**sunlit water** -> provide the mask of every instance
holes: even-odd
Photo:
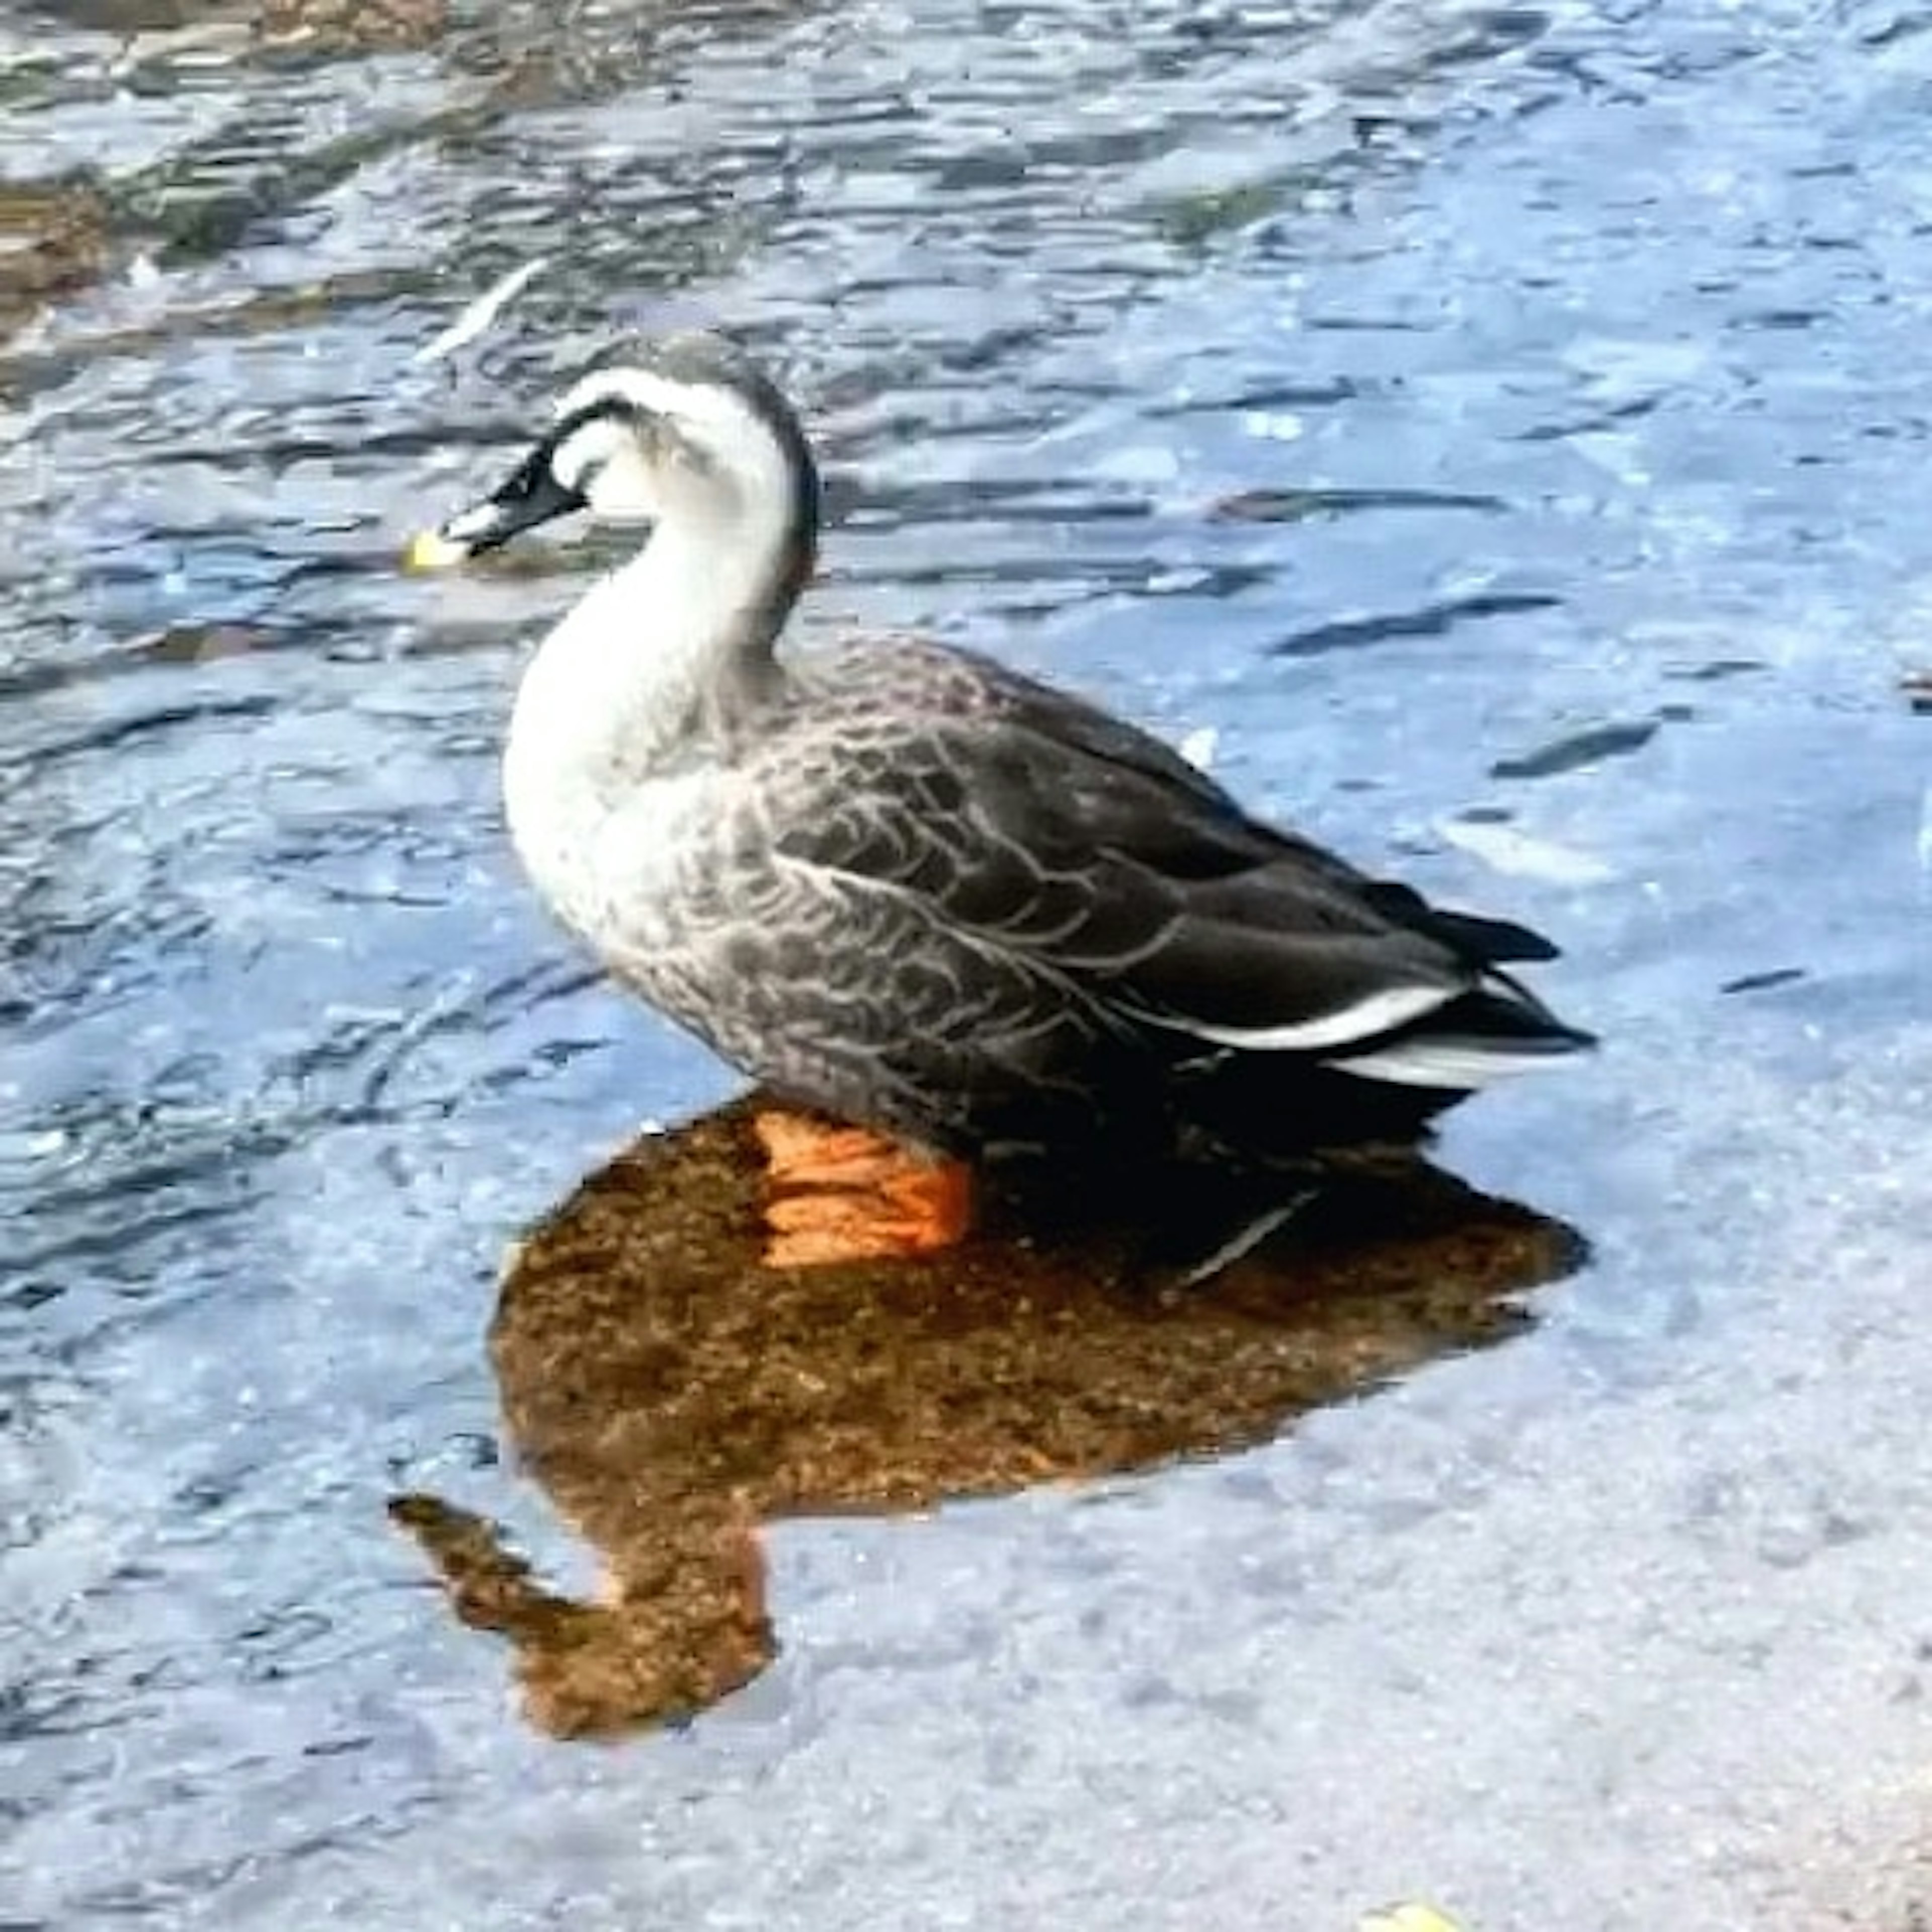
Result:
[[[230,33],[122,36],[130,10],[0,8],[0,177],[98,170],[116,214],[100,274],[26,324],[0,362],[0,1144],[7,1210],[0,1357],[0,1920],[23,1925],[1088,1928],[1322,1932],[1392,1894],[1436,1896],[1479,1931],[1904,1925],[1920,1832],[1932,1594],[1928,1343],[1926,734],[1892,686],[1932,652],[1932,15],[1883,4],[992,6],[476,10],[426,51],[264,50]],[[506,1520],[556,1575],[584,1562],[497,1455],[484,1333],[505,1241],[634,1126],[719,1098],[722,1070],[589,980],[516,875],[500,830],[494,756],[520,649],[595,566],[565,550],[538,572],[412,581],[393,567],[407,529],[496,473],[568,368],[620,318],[725,320],[773,359],[819,428],[838,523],[804,628],[916,622],[994,647],[1176,734],[1212,724],[1229,779],[1360,858],[1558,936],[1551,993],[1607,1050],[1456,1117],[1450,1163],[1587,1232],[1595,1264],[1540,1300],[1541,1327],[1219,1466],[894,1522],[788,1525],[771,1539],[783,1655],[766,1678],[686,1732],[602,1752],[547,1744],[517,1723],[495,1646],[455,1627],[382,1505],[425,1484]],[[538,252],[552,264],[484,344],[444,367],[411,357],[494,276]]]

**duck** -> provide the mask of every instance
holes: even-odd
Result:
[[[1594,1036],[1557,1017],[1516,969],[1557,957],[1556,946],[1522,924],[1445,908],[1248,811],[1225,786],[1154,732],[981,652],[916,635],[845,636],[781,649],[789,620],[817,571],[824,510],[819,468],[800,414],[757,359],[726,334],[706,328],[620,341],[571,380],[520,460],[493,490],[416,538],[406,560],[418,570],[454,566],[567,516],[642,528],[634,554],[590,587],[542,640],[520,675],[502,760],[509,838],[538,895],[616,982],[704,1042],[778,1103],[759,1119],[775,1181],[870,1192],[880,1251],[921,1253],[962,1238],[986,1176],[1012,1180],[1013,1196],[1133,1199],[1142,1178],[1172,1170],[1297,1178],[1349,1149],[1420,1145],[1444,1111],[1499,1080],[1588,1049]]]

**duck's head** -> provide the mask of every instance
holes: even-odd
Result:
[[[610,522],[683,526],[716,534],[721,541],[811,551],[818,519],[818,476],[802,426],[784,396],[742,350],[710,332],[688,332],[628,343],[602,356],[561,397],[554,422],[494,492],[414,539],[407,560],[416,568],[445,566],[500,546],[520,533],[580,510]]]

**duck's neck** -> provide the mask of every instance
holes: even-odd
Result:
[[[595,585],[544,641],[525,672],[517,698],[504,762],[505,805],[513,839],[536,885],[572,925],[584,924],[584,898],[597,895],[598,837],[615,813],[637,805],[653,781],[689,773],[730,756],[735,730],[769,697],[781,676],[772,647],[812,565],[814,532],[792,519],[745,512],[724,520],[664,521],[635,558]]]

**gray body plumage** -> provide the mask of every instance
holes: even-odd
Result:
[[[1102,1161],[1180,1151],[1269,1163],[1339,1142],[1408,1137],[1466,1090],[1352,1076],[1342,1052],[1414,1036],[1412,1020],[1309,1051],[1241,1046],[1240,1036],[1321,1022],[1397,986],[1435,992],[1430,1022],[1538,1052],[1578,1042],[1497,966],[1549,950],[1518,929],[1437,914],[1402,888],[1371,881],[1314,847],[1252,822],[1226,791],[1156,739],[985,659],[913,640],[862,640],[796,656],[777,689],[714,741],[709,809],[689,823],[675,889],[662,895],[649,951],[619,945],[606,954],[620,976],[747,1072],[806,1102],[958,1154],[1028,1154]]]
[[[1555,950],[1520,927],[1446,911],[1246,814],[1226,790],[1151,735],[982,657],[918,640],[866,639],[774,656],[772,645],[808,568],[816,533],[817,482],[801,433],[777,393],[712,338],[632,352],[566,398],[563,422],[491,504],[445,526],[475,548],[550,513],[542,493],[596,509],[618,496],[658,523],[641,556],[564,621],[526,675],[506,765],[512,830],[540,888],[620,979],[758,1081],[836,1114],[958,1156],[1039,1156],[1090,1170],[1178,1154],[1262,1170],[1340,1144],[1414,1138],[1432,1116],[1495,1076],[1586,1045],[1506,970]]]

